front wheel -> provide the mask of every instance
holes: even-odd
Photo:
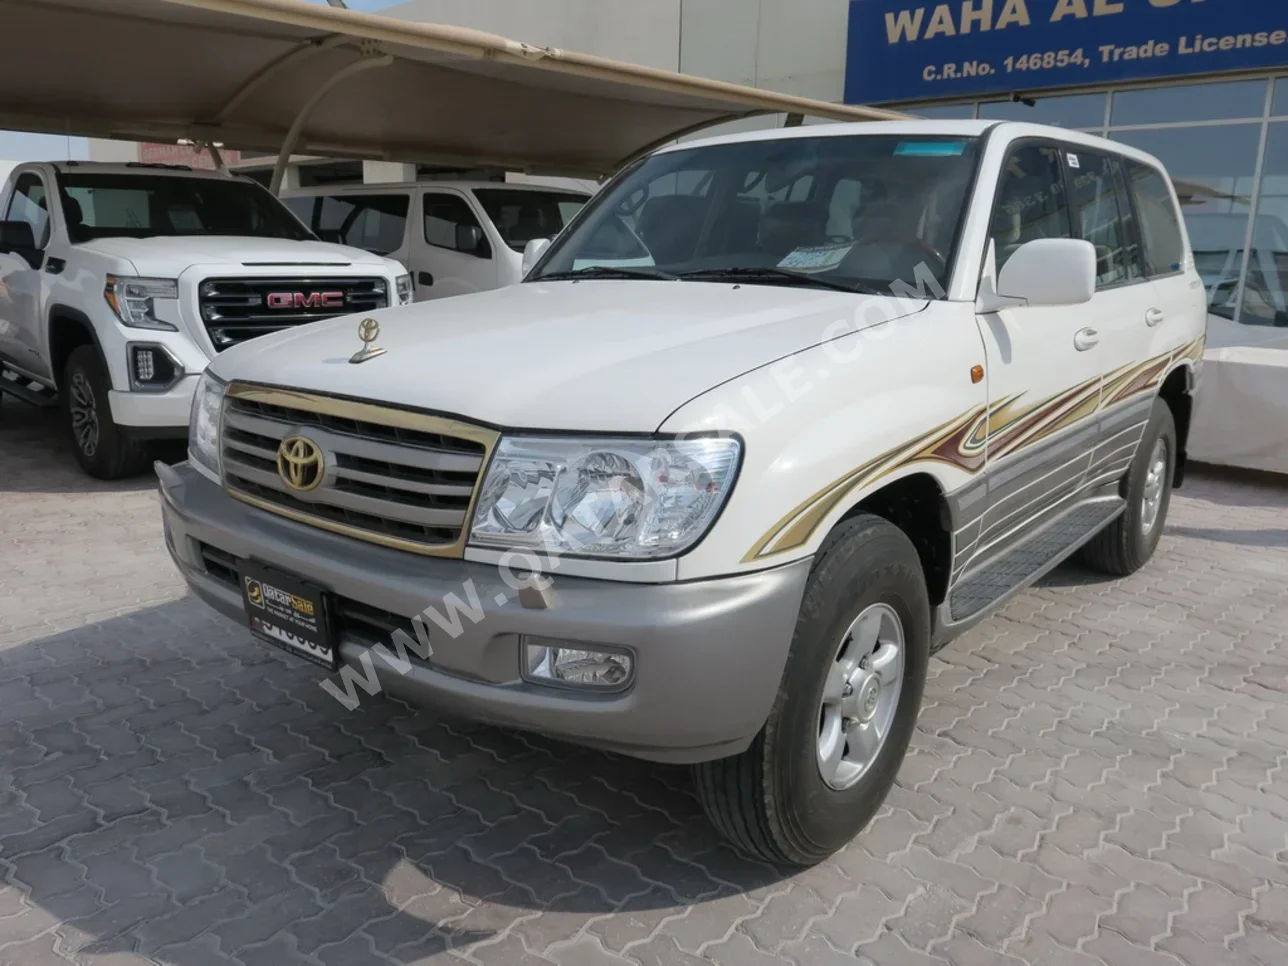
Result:
[[[907,535],[886,520],[863,513],[838,527],[821,548],[806,589],[780,689],[764,728],[743,754],[695,766],[697,794],[710,820],[729,841],[750,854],[778,864],[813,865],[846,845],[868,823],[889,792],[912,736],[924,687],[930,644],[930,608],[919,556]]]
[[[64,369],[62,391],[65,419],[78,463],[87,474],[97,479],[112,480],[138,474],[147,467],[147,453],[145,447],[137,441],[129,439],[113,421],[108,396],[109,382],[105,367],[96,349],[89,345],[81,345],[71,352]]]
[[[1082,553],[1082,560],[1094,569],[1115,576],[1128,576],[1140,570],[1152,557],[1161,538],[1168,512],[1175,473],[1178,445],[1174,418],[1168,404],[1162,399],[1155,400],[1152,414],[1134,459],[1122,484],[1121,492],[1127,503],[1126,511],[1087,544]]]

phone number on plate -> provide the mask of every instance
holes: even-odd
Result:
[[[1091,62],[1082,48],[1031,53],[1024,55],[1007,57],[1002,63],[1001,71],[990,62],[975,60],[938,65],[927,65],[923,71],[923,79],[928,82],[956,80],[965,78],[990,76],[999,73],[1011,73],[1073,67],[1089,68]]]

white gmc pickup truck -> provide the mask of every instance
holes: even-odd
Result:
[[[0,190],[0,391],[42,406],[61,401],[77,458],[87,474],[109,480],[145,469],[148,440],[186,435],[193,390],[202,371],[219,352],[248,339],[304,323],[411,302],[411,280],[399,262],[354,248],[322,243],[264,188],[246,178],[173,166],[68,162],[20,165]]]

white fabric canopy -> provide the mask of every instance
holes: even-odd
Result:
[[[1204,356],[1201,388],[1196,401],[1188,452],[1193,460],[1219,465],[1288,474],[1288,330],[1240,325],[1215,317],[1210,320],[1209,339],[1212,346]]]
[[[6,41],[0,63],[0,128],[150,141],[192,140],[278,153],[284,145],[300,154],[506,167],[527,172],[592,177],[605,175],[639,152],[705,126],[754,115],[791,114],[841,120],[897,119],[894,112],[814,101],[517,41],[471,29],[405,21],[295,0],[0,0],[0,24]]]

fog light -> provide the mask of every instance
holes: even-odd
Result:
[[[177,383],[184,373],[183,368],[164,347],[154,344],[131,343],[129,347],[129,355],[131,388],[136,391],[152,392],[165,391]]]
[[[152,349],[139,348],[135,350],[135,371],[137,382],[148,383],[154,381],[156,373],[155,356]]]
[[[524,677],[535,683],[549,686],[598,691],[617,691],[628,687],[633,679],[634,667],[633,657],[625,651],[600,649],[579,642],[524,636],[522,640]]]

